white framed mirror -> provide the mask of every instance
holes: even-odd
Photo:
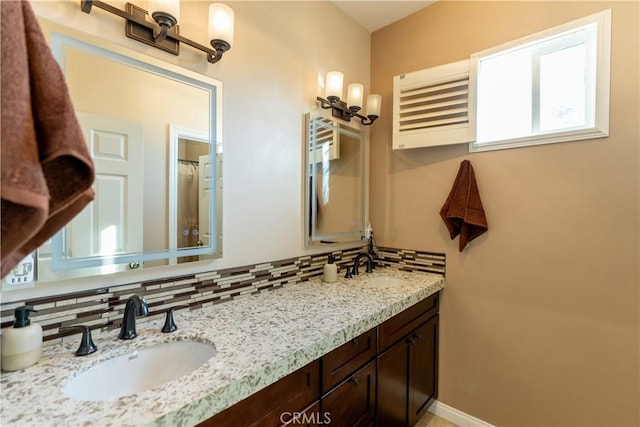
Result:
[[[360,130],[327,118],[315,117],[305,114],[305,135],[304,144],[306,177],[305,194],[305,213],[306,243],[307,247],[325,244],[357,242],[364,239],[365,229],[366,149],[364,133]]]
[[[203,260],[221,256],[222,149],[221,136],[221,82],[205,75],[167,63],[109,42],[41,20],[41,25],[48,35],[52,50],[65,75],[70,95],[96,167],[96,199],[65,228],[37,251],[37,281],[46,282]],[[191,186],[181,186],[180,169],[190,161],[191,165],[185,176],[192,177]],[[188,240],[177,237],[187,229],[189,233]],[[180,220],[188,217],[188,224]]]

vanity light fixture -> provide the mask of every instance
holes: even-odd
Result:
[[[339,118],[348,122],[354,117],[360,119],[363,125],[370,125],[379,117],[381,108],[381,95],[375,94],[370,94],[367,96],[366,111],[366,117],[358,113],[362,108],[363,100],[363,85],[359,83],[353,83],[348,86],[346,102],[342,100],[343,74],[337,71],[331,71],[327,73],[325,85],[325,98],[317,97],[322,109],[332,109],[332,116]]]
[[[180,42],[184,43],[207,54],[207,61],[212,64],[220,61],[224,53],[230,49],[234,33],[234,11],[229,7],[220,3],[212,3],[209,7],[209,24],[208,31],[211,48],[202,45],[180,35],[178,23],[180,7],[179,0],[148,0],[150,12],[131,3],[126,3],[125,12],[100,0],[81,0],[81,10],[89,14],[94,6],[121,17],[126,20],[125,32],[126,36],[175,55],[179,55]],[[148,19],[149,14],[153,20]]]

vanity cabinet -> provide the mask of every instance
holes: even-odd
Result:
[[[431,400],[437,396],[438,340],[438,320],[439,295],[437,293],[383,323],[378,328],[380,346],[377,361],[378,366],[377,411],[377,425],[386,427],[414,425],[425,413]]]
[[[245,427],[256,426],[273,427],[291,424],[306,425],[291,419],[295,416],[301,418],[300,414],[312,411],[319,398],[320,385],[319,380],[319,360],[316,360],[232,406],[199,424],[200,427]]]
[[[311,363],[200,424],[204,427],[297,426],[367,427],[372,426],[386,427],[414,425],[427,409],[427,404],[437,396],[438,328],[439,293],[436,293],[370,330],[351,340]]]

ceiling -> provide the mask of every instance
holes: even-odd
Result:
[[[334,4],[353,19],[370,32],[377,30],[409,15],[435,2],[436,0],[385,1],[357,0],[342,1],[344,0],[333,0]]]

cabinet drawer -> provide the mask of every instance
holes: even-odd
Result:
[[[330,425],[333,427],[363,427],[373,425],[375,418],[376,363],[374,359],[334,389],[322,399],[322,411],[324,415],[330,419]]]
[[[326,355],[322,357],[322,389],[323,393],[343,380],[353,372],[367,362],[375,357],[376,353],[376,331],[374,327],[373,329],[359,336],[337,348]]]
[[[378,328],[380,352],[384,351],[388,347],[401,339],[418,326],[423,323],[438,312],[439,302],[439,292],[434,294],[395,316],[381,324]]]
[[[319,361],[316,360],[252,395],[211,418],[198,425],[202,427],[241,427],[258,426],[265,427],[282,425],[286,420],[280,420],[284,413],[294,413],[302,411],[319,398]]]

